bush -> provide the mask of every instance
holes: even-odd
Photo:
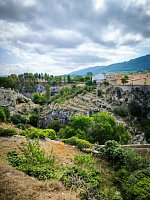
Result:
[[[20,166],[22,164],[22,160],[18,155],[16,152],[17,151],[12,151],[7,153],[7,157],[10,163],[15,167]]]
[[[129,111],[127,106],[119,106],[114,108],[114,113],[122,117],[127,117],[129,115]]]
[[[141,128],[142,130],[145,134],[145,138],[148,143],[150,143],[150,120],[145,120],[141,122]]]
[[[62,177],[61,180],[66,187],[70,188],[74,187],[73,188],[77,189],[77,188],[81,190],[80,197],[81,195],[81,199],[90,199],[94,197],[96,199],[100,199],[100,174],[96,169],[94,166],[94,161],[91,155],[76,155],[74,159],[75,166],[67,167],[65,172]]]
[[[98,96],[102,96],[102,92],[103,93],[101,89],[98,89],[97,94]]]
[[[147,118],[146,117],[148,113],[148,109],[144,109],[137,101],[133,101],[129,103],[128,106],[131,116],[132,115],[136,117],[140,120],[143,118]]]
[[[94,142],[99,142],[99,144],[104,144],[106,141],[111,140],[115,140],[121,143],[127,143],[130,138],[131,140],[131,134],[127,131],[126,131],[124,126],[121,124],[118,125],[116,122],[116,119],[107,112],[103,112],[99,114],[96,114],[93,116],[94,120],[93,127],[93,131],[92,136],[94,140]]]
[[[43,129],[42,132],[47,136],[45,137],[52,139],[50,140],[55,140],[57,138],[55,130],[51,129]]]
[[[32,176],[41,180],[43,180],[52,179],[56,177],[55,169],[54,165],[55,161],[55,158],[51,151],[51,155],[48,157],[46,157],[44,156],[45,152],[41,149],[38,141],[34,141],[34,142],[27,141],[27,142],[26,146],[18,148],[21,150],[22,154],[22,156],[18,156],[18,154],[14,151],[8,152],[7,157],[10,163],[18,169],[24,172],[30,176]]]
[[[46,98],[45,94],[36,93],[36,91],[33,96],[33,101],[35,104],[39,104],[42,105],[46,104]]]
[[[0,122],[5,122],[6,120],[6,115],[4,110],[2,110],[4,109],[0,107]]]
[[[55,171],[54,168],[53,168],[49,166],[44,166],[46,165],[41,166],[25,165],[20,165],[22,166],[18,167],[18,169],[26,173],[27,175],[32,176],[40,180],[46,180],[55,179],[56,177]]]
[[[75,136],[72,137],[67,139],[63,139],[62,141],[67,144],[74,145],[75,145],[76,147],[78,138]]]
[[[87,130],[90,126],[92,124],[93,118],[88,116],[83,115],[81,116],[73,116],[71,119],[71,127],[75,129],[75,130],[79,129],[86,132]]]
[[[3,109],[5,113],[6,117],[6,121],[10,119],[10,112],[8,107],[3,107]]]
[[[26,128],[25,124],[21,123],[19,123],[19,125],[18,123],[16,127],[22,130],[25,130]]]
[[[77,138],[79,137],[74,136],[73,137],[66,139],[63,140],[64,142],[68,144],[77,146],[79,149],[88,148],[92,147],[91,146],[91,145],[88,141],[81,139]]]
[[[105,147],[99,149],[100,151],[105,157],[115,168],[118,171],[116,175],[115,180],[119,185],[122,191],[122,194],[125,200],[146,200],[150,198],[150,165],[149,161],[141,157],[141,156],[131,149],[126,149],[121,147],[117,142],[113,141],[109,141],[105,143]]]
[[[20,114],[15,114],[11,117],[11,121],[15,124],[19,124],[20,123],[25,124],[26,122],[26,117]]]
[[[62,136],[62,138],[72,138],[70,137],[75,136],[75,132],[74,128],[70,127],[72,126],[67,126],[63,129],[61,129],[61,133],[60,133]]]
[[[0,135],[1,137],[6,136],[12,136],[16,134],[16,131],[14,129],[8,128],[0,128]]]
[[[74,163],[83,167],[93,168],[94,164],[94,161],[91,154],[87,155],[82,155],[78,154],[76,155],[75,155],[74,159]]]
[[[91,144],[87,141],[82,139],[78,139],[77,142],[77,147],[80,149],[86,148],[90,148],[91,146]]]
[[[122,191],[124,198],[124,199],[129,200],[146,200],[150,198],[150,168],[146,168],[146,169],[136,171],[128,177],[124,183],[122,183]]]
[[[48,128],[55,130],[57,133],[60,129],[61,128],[64,126],[57,120],[52,120],[49,125]]]
[[[87,137],[86,138],[86,133],[83,131],[79,129],[75,130],[75,135],[80,139],[86,139]]]
[[[30,138],[32,139],[37,138],[42,139],[49,138],[53,140],[54,139],[56,139],[56,132],[52,129],[42,129],[34,128],[30,128],[26,130],[25,130],[20,133],[21,135],[25,135],[25,136]]]
[[[103,147],[100,149],[99,150],[105,157],[106,159],[114,165],[116,169],[121,169],[123,166],[127,171],[132,172],[136,170],[142,169],[148,166],[149,164],[148,160],[147,160],[143,158],[137,153],[131,149],[126,149],[122,147],[115,141],[108,141],[105,143],[105,147]]]
[[[29,118],[29,122],[32,126],[37,127],[37,124],[39,119],[39,115],[35,113],[31,114]]]

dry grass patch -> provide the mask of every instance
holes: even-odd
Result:
[[[46,153],[47,154],[48,154],[52,151],[60,163],[67,164],[73,164],[73,159],[75,155],[80,153],[80,151],[75,148],[71,146],[69,146],[63,143],[64,142],[54,141],[44,141],[41,146],[43,147]]]
[[[66,190],[60,181],[40,181],[32,177],[25,175],[24,173],[17,170],[11,166],[8,165],[8,160],[7,162],[6,154],[10,151],[15,150],[19,152],[18,149],[17,145],[22,146],[23,146],[26,141],[27,140],[23,137],[18,136],[16,137],[11,137],[7,138],[3,137],[0,138],[0,199],[3,200],[46,200],[50,199],[55,200],[75,200],[80,199],[77,197],[78,193],[71,190]],[[61,163],[71,163],[75,154],[76,154],[77,150],[72,147],[63,144],[63,143],[55,141],[46,141],[42,142],[41,140],[41,145],[45,150],[47,155],[48,154],[53,150],[53,152]]]
[[[4,166],[0,166],[0,199],[3,200],[46,200],[50,199],[55,200],[77,200],[77,194],[75,194],[75,192],[67,190],[64,187],[59,181],[39,181],[34,178],[30,177],[26,175],[22,172],[16,170],[12,167],[7,165],[2,165]]]
[[[2,123],[1,121],[0,126],[0,128],[7,128],[14,129],[17,133],[21,130],[17,128],[16,128],[14,124],[10,123]]]

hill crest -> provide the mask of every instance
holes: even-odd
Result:
[[[71,72],[70,75],[86,75],[88,71],[89,72],[92,72],[93,74],[100,73],[110,73],[108,72],[117,73],[134,72],[141,72],[150,70],[150,54],[127,61],[116,63],[104,66],[98,66],[90,67],[83,69]]]

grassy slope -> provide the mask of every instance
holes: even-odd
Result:
[[[12,200],[23,200],[30,199],[34,200],[38,199],[38,200],[42,199],[47,200],[47,199],[60,200],[74,200],[78,199],[76,192],[70,190],[66,190],[62,184],[58,181],[38,181],[37,179],[30,177],[26,175],[22,172],[18,171],[14,168],[8,164],[6,157],[7,152],[11,150],[17,149],[17,145],[23,145],[25,141],[25,138],[18,137],[6,138],[1,137],[0,140],[0,199],[5,200],[3,199]],[[77,153],[81,153],[77,149],[60,142],[54,141],[45,141],[41,143],[41,147],[45,149],[47,156],[52,150],[57,159],[60,163],[72,165],[73,163],[73,158]],[[99,158],[95,158],[96,164],[98,168],[102,171],[102,186],[104,187],[111,188],[112,192],[116,190],[112,182],[112,178],[114,174],[113,170],[109,167],[107,163],[103,161]]]
[[[29,199],[36,200],[46,200],[50,199],[55,200],[70,200],[74,199],[74,200],[78,199],[76,194],[75,192],[70,190],[66,190],[62,184],[58,181],[39,181],[36,179],[32,177],[30,177],[24,174],[24,173],[17,170],[8,164],[6,157],[7,152],[14,149],[17,149],[17,145],[23,145],[23,143],[25,139],[19,138],[0,138],[0,199],[3,200],[5,199],[10,200],[25,200]],[[47,152],[52,149],[58,159],[59,160],[63,159],[63,162],[69,163],[72,162],[73,155],[75,155],[76,151],[72,148],[62,144],[59,144],[51,142],[45,142],[45,145],[43,142],[42,145],[45,149],[46,147]]]

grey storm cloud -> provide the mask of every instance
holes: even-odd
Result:
[[[141,7],[140,5],[135,5],[132,3],[126,7],[124,3],[120,3],[120,0],[104,0],[105,10],[99,10],[95,12],[93,0],[74,0],[70,1],[66,0],[52,0],[46,1],[34,0],[32,4],[25,4],[20,0],[0,0],[0,18],[4,20],[18,22],[22,22],[26,24],[31,30],[41,33],[45,38],[40,37],[34,33],[28,37],[22,39],[28,42],[39,42],[44,43],[48,45],[51,44],[57,47],[72,47],[82,43],[84,39],[74,37],[70,38],[58,38],[49,34],[48,33],[54,28],[68,29],[73,31],[80,32],[84,38],[100,44],[105,46],[112,47],[117,45],[117,41],[104,41],[103,37],[103,30],[107,30],[108,26],[111,24],[115,27],[119,28],[123,35],[130,32],[135,34],[138,33],[147,38],[150,36],[150,16],[145,12],[145,8],[150,8],[150,1],[145,2],[145,7]],[[132,44],[132,42],[129,38],[129,44]],[[42,34],[47,32],[47,36]],[[137,43],[133,39],[133,44]],[[29,0],[26,2],[30,2]]]
[[[66,65],[66,69],[69,69],[68,62],[73,66],[84,66],[84,64],[104,63],[111,62],[113,49],[116,56],[121,47],[121,55],[130,53],[133,55],[137,54],[133,49],[141,45],[142,42],[149,42],[150,34],[150,0],[128,0],[124,1],[116,0],[0,0],[0,21],[1,25],[0,36],[0,44],[2,48],[6,49],[16,56],[32,60],[37,60],[40,64],[46,59],[45,66],[50,61],[52,65],[57,64],[64,66]],[[45,59],[44,54],[48,56]]]

